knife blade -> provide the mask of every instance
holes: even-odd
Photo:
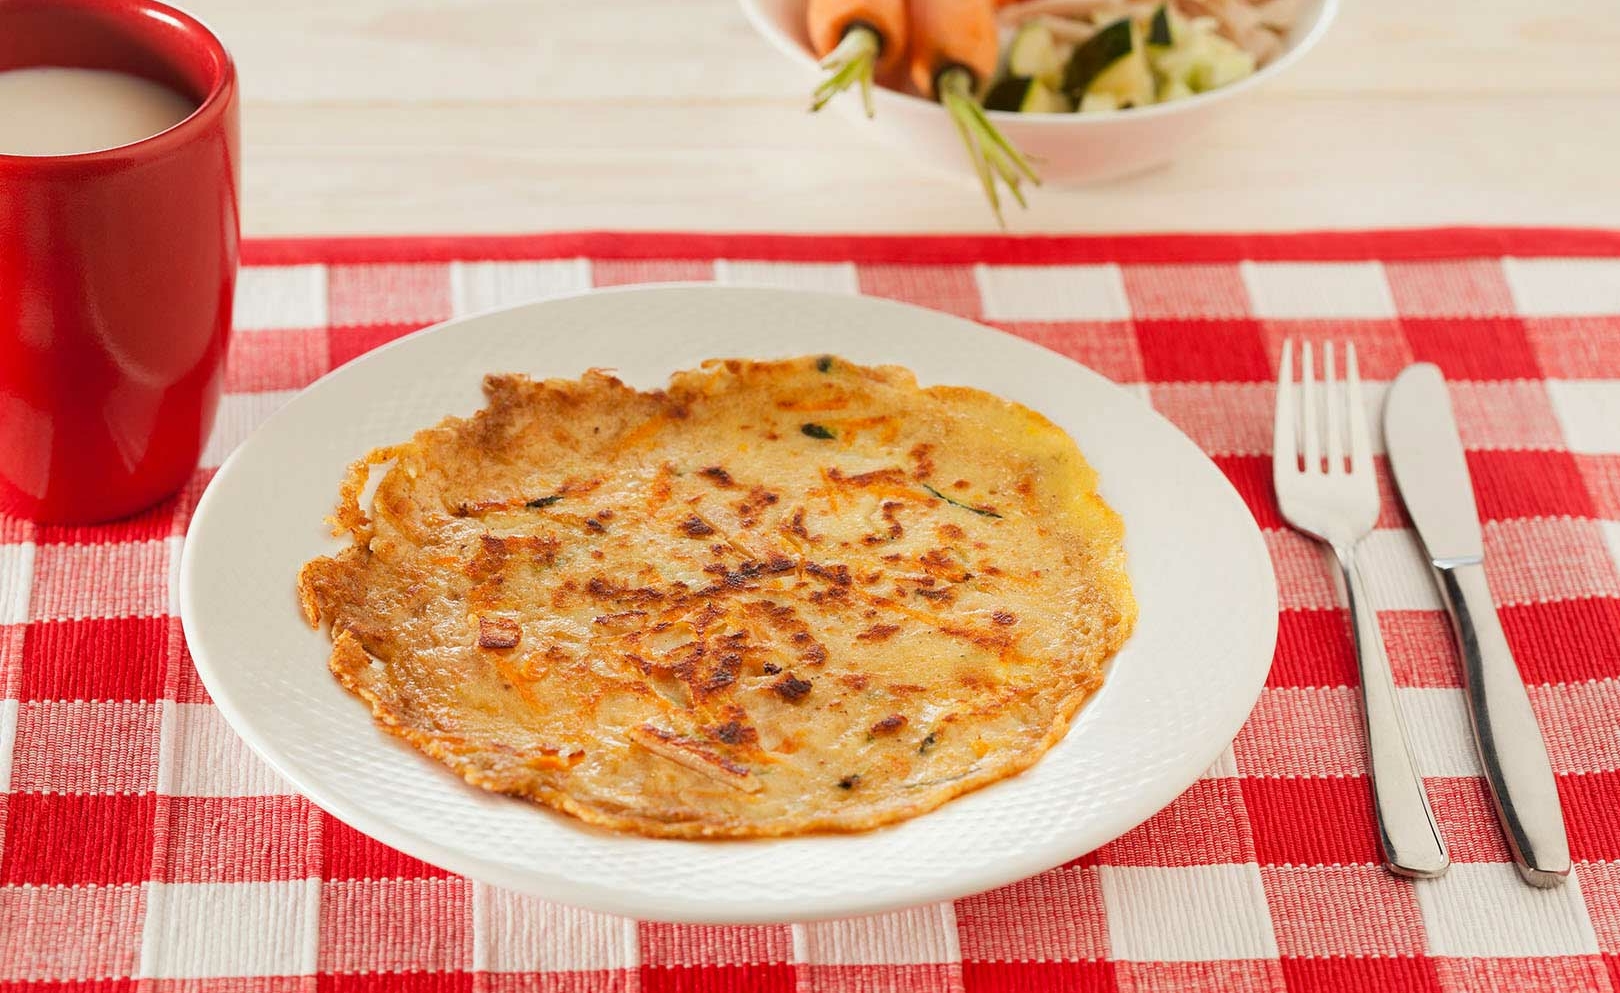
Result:
[[[1384,414],[1386,448],[1399,492],[1420,535],[1452,623],[1462,662],[1464,690],[1477,747],[1496,810],[1522,877],[1533,886],[1554,886],[1565,881],[1572,865],[1556,782],[1536,717],[1495,610],[1484,567],[1485,549],[1466,460],[1442,374],[1436,366],[1425,363],[1408,366],[1389,387]]]
[[[1442,374],[1437,366],[1427,362],[1408,366],[1393,383],[1386,398],[1384,416],[1387,453],[1404,503],[1435,567],[1483,561],[1483,539],[1468,468]]]

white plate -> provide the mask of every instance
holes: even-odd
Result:
[[[254,749],[317,804],[362,831],[418,858],[487,882],[602,911],[664,920],[743,923],[853,915],[965,895],[1036,873],[1105,844],[1167,804],[1213,763],[1240,727],[1265,680],[1276,633],[1276,587],[1263,538],[1233,488],[1192,443],[1136,396],[1050,351],[967,321],[888,301],[777,290],[680,286],[591,293],[452,321],[392,344],[326,376],[279,410],[226,461],[197,507],[180,566],[180,602],[184,628],[200,675],[225,717]],[[305,560],[339,547],[323,525],[346,464],[376,445],[398,441],[449,413],[469,414],[481,406],[480,379],[490,370],[573,377],[592,367],[610,367],[638,388],[662,386],[669,373],[715,356],[777,357],[833,352],[863,363],[904,363],[924,382],[974,385],[1028,404],[1068,430],[1100,472],[1102,493],[1125,518],[1130,573],[1140,605],[1139,627],[1065,740],[1031,770],[895,827],[862,834],[759,841],[690,842],[615,835],[514,799],[485,794],[374,726],[365,706],[338,686],[327,670],[328,637],[305,626],[294,601],[294,575]]]

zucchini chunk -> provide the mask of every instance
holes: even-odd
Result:
[[[1078,103],[1083,103],[1085,97],[1093,95],[1112,95],[1120,108],[1152,104],[1155,99],[1154,79],[1147,58],[1141,30],[1129,17],[1112,22],[1077,48],[1065,71],[1063,87],[1065,93]]]

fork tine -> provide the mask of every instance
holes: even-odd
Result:
[[[1372,469],[1371,462],[1371,448],[1367,418],[1363,402],[1356,355],[1353,343],[1346,343],[1346,385],[1347,389],[1351,472],[1355,474],[1370,473]]]
[[[1284,474],[1297,472],[1296,421],[1292,380],[1292,339],[1284,339],[1281,352],[1275,410],[1273,454],[1274,460],[1274,479],[1281,478]]]
[[[1302,342],[1301,351],[1302,360],[1300,402],[1302,409],[1302,433],[1305,472],[1310,473],[1321,472],[1321,437],[1318,430],[1318,416],[1315,377],[1311,342]]]
[[[1342,474],[1344,470],[1343,453],[1343,440],[1340,427],[1341,407],[1340,389],[1336,376],[1333,346],[1331,342],[1323,342],[1324,389],[1324,403],[1326,415],[1326,443],[1327,471],[1329,475]]]

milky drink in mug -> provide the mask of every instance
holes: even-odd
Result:
[[[0,71],[0,154],[46,156],[68,155],[110,149],[148,138],[177,124],[197,109],[196,101],[160,83],[130,73],[66,66],[39,66]]]

